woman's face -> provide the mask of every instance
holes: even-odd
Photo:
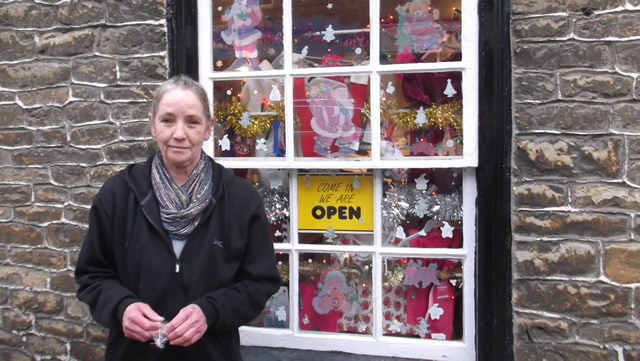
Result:
[[[158,104],[156,116],[149,114],[151,133],[156,139],[161,152],[163,161],[168,170],[177,169],[186,170],[190,172],[194,169],[200,157],[203,142],[210,137],[213,123],[205,118],[203,106],[194,92],[181,88],[175,88],[165,93]]]

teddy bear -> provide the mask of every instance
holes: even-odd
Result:
[[[439,19],[440,13],[438,9],[431,9],[431,4],[430,0],[413,0],[401,6],[399,5],[395,8],[399,15],[398,32],[397,36],[398,40],[398,45],[404,45],[403,49],[398,49],[401,51],[407,51],[406,46],[411,46],[413,51],[417,53],[423,53],[439,45],[444,39],[446,34],[437,20]]]

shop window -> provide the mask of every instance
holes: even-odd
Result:
[[[199,77],[211,97],[216,130],[205,151],[257,188],[263,198],[282,282],[280,290],[269,300],[262,314],[240,329],[244,345],[339,351],[369,355],[432,359],[475,360],[475,324],[474,277],[478,108],[477,2],[470,0],[349,0],[218,0],[198,1]]]

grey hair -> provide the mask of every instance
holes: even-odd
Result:
[[[206,123],[207,125],[211,118],[211,112],[209,106],[209,102],[207,94],[201,84],[185,75],[181,74],[172,77],[161,84],[156,91],[152,102],[151,109],[152,118],[155,118],[158,109],[158,105],[166,93],[174,89],[179,88],[191,91],[197,96],[203,108]]]

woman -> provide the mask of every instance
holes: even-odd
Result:
[[[211,134],[213,126],[206,93],[198,83],[184,76],[176,76],[158,87],[149,118],[151,132],[160,150],[144,163],[131,165],[106,182],[96,196],[91,207],[88,231],[79,256],[75,273],[78,284],[78,298],[88,304],[95,320],[110,329],[105,360],[240,360],[238,327],[251,320],[261,312],[267,299],[278,290],[279,282],[270,234],[261,199],[252,186],[209,158],[202,150],[202,144]]]

